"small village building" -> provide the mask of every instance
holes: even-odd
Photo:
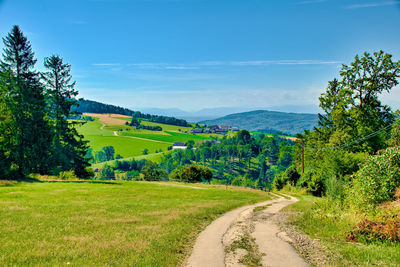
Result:
[[[203,129],[199,128],[194,128],[196,129],[192,129],[190,132],[193,134],[199,133],[203,133]]]
[[[175,143],[174,143],[172,148],[174,149],[172,150],[177,149],[186,149],[187,147],[187,143],[181,142],[177,142]]]

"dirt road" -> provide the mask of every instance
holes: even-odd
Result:
[[[225,214],[213,222],[199,235],[197,239],[191,255],[187,262],[186,266],[191,267],[207,267],[240,266],[246,266],[239,262],[247,252],[243,249],[237,249],[237,251],[232,251],[232,244],[247,235],[249,235],[254,238],[254,242],[258,245],[258,253],[262,266],[309,266],[309,264],[300,257],[296,251],[287,241],[287,234],[283,233],[273,219],[274,215],[284,207],[297,201],[295,198],[287,199],[280,197],[275,199],[243,207],[236,209]],[[254,208],[265,206],[264,210],[254,212]]]

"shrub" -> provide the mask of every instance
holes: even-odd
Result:
[[[69,170],[71,171],[64,171],[60,172],[59,177],[62,180],[74,180],[78,179],[73,170]]]
[[[236,177],[232,180],[231,185],[234,186],[242,186],[243,182],[243,181],[242,177],[238,176],[239,177]]]
[[[306,188],[307,191],[315,196],[322,196],[322,195],[325,191],[324,179],[324,175],[318,172],[317,170],[313,169],[307,169],[304,173],[299,179],[297,183],[297,187],[300,188]]]
[[[151,161],[147,161],[144,165],[141,171],[141,173],[143,177],[144,180],[149,181],[155,181],[166,180],[167,176],[168,178],[168,173],[165,171],[159,168],[157,164]]]
[[[400,147],[390,148],[379,152],[376,156],[369,156],[359,170],[354,176],[351,188],[348,193],[348,196],[350,203],[363,208],[369,208],[376,204],[382,203],[393,199],[396,188],[400,186]]]
[[[279,190],[281,190],[287,183],[288,185],[288,180],[286,175],[284,174],[286,173],[278,173],[280,174],[276,174],[272,184],[274,189]]]
[[[398,209],[387,210],[386,213],[373,220],[365,218],[359,223],[355,226],[353,230],[347,233],[346,240],[352,242],[359,241],[363,242],[384,241],[400,242],[400,215]]]
[[[171,180],[185,182],[200,182],[205,181],[209,182],[213,176],[212,170],[208,167],[203,166],[199,165],[185,165],[176,169],[171,173],[170,178]]]
[[[103,168],[100,168],[98,172],[97,179],[100,180],[115,180],[115,173],[113,169],[113,168],[106,164],[105,166],[104,164]]]
[[[278,189],[276,190],[281,190],[284,186],[288,184],[295,185],[300,177],[300,175],[297,171],[295,166],[291,165],[286,171],[282,173],[276,174],[273,183],[273,188]]]
[[[210,182],[210,184],[217,185],[222,184],[220,185],[225,185],[227,184],[227,180],[225,179],[212,179]]]

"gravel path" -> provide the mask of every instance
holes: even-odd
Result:
[[[240,248],[237,253],[229,251],[231,245],[245,234],[250,232],[258,248],[260,257],[262,262],[262,266],[310,266],[297,253],[295,249],[285,240],[285,235],[280,229],[277,223],[272,220],[273,216],[284,207],[298,200],[294,198],[288,199],[280,197],[279,198],[239,208],[225,214],[213,222],[199,235],[197,239],[191,255],[187,262],[186,266],[191,267],[212,267],[235,266],[246,266],[240,263],[240,258],[247,252]],[[262,206],[268,206],[263,211],[253,212],[254,208]]]

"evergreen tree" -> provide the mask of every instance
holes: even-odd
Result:
[[[8,87],[7,97],[9,98],[7,102],[8,108],[11,112],[11,117],[12,133],[14,137],[12,141],[9,159],[15,164],[18,173],[21,178],[31,172],[38,172],[45,173],[49,169],[50,146],[51,140],[50,129],[46,119],[46,105],[43,87],[40,82],[39,75],[34,69],[36,61],[31,45],[18,26],[13,26],[12,30],[3,40],[4,44],[3,59],[1,62],[1,72],[12,74],[5,80]]]
[[[76,82],[72,82],[71,70],[71,66],[63,62],[63,59],[57,55],[53,55],[44,59],[44,66],[48,71],[42,74],[48,97],[50,106],[49,111],[50,116],[53,127],[53,147],[55,164],[63,170],[67,170],[74,169],[77,175],[84,175],[84,170],[89,164],[86,156],[88,147],[86,141],[83,141],[83,136],[77,133],[76,126],[84,123],[68,119],[72,117],[76,117],[81,114],[76,111],[72,111],[77,104],[76,96],[78,95],[78,91],[74,87]]]

